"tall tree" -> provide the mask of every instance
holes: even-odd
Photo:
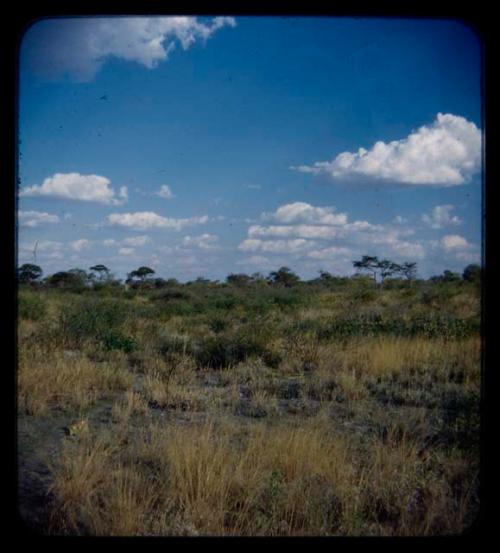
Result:
[[[375,282],[376,280],[377,272],[379,267],[379,263],[378,257],[374,256],[363,255],[361,260],[355,261],[353,263],[353,267],[359,271],[367,271],[371,273]]]
[[[479,283],[481,280],[481,273],[482,273],[480,265],[476,264],[469,264],[464,270],[462,276],[463,280],[470,282]]]
[[[411,281],[415,279],[417,274],[417,263],[415,262],[404,262],[400,267],[401,272],[405,277],[407,280]]]
[[[32,264],[24,264],[17,270],[19,282],[26,283],[32,283],[38,280],[43,275],[43,270],[38,265]]]
[[[144,281],[146,277],[150,275],[155,274],[154,270],[146,266],[142,266],[128,274],[129,278],[133,278],[137,277],[141,279],[141,281]]]
[[[100,281],[105,280],[109,277],[109,270],[106,266],[102,264],[97,264],[99,265],[92,266],[89,270],[94,272],[98,274],[99,275],[99,279]]]
[[[278,271],[274,271],[269,274],[269,280],[274,284],[283,285],[281,286],[290,287],[296,284],[300,281],[300,277],[294,273],[287,267],[281,267]]]

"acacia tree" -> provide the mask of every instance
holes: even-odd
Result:
[[[395,263],[389,260],[385,259],[378,262],[377,267],[379,268],[382,281],[398,272],[399,266]]]
[[[106,266],[102,264],[99,264],[89,268],[91,269],[88,270],[95,272],[99,275],[99,279],[100,281],[109,279],[109,270]]]
[[[377,271],[379,268],[379,263],[378,257],[374,256],[363,255],[361,260],[353,261],[353,267],[359,271],[367,271],[371,273],[376,282]]]
[[[32,283],[38,280],[43,274],[43,270],[38,265],[30,264],[24,264],[17,270],[19,282],[26,283]]]
[[[400,267],[400,272],[404,275],[407,280],[411,281],[415,279],[417,274],[417,263],[415,262],[405,262]]]
[[[463,280],[470,282],[479,283],[481,280],[481,269],[480,265],[476,264],[469,264],[464,270],[462,276]]]
[[[269,279],[272,283],[288,287],[292,286],[300,281],[300,277],[294,273],[287,267],[281,267],[278,271],[274,271],[269,274]]]
[[[129,278],[133,278],[137,277],[141,279],[141,281],[144,281],[146,277],[150,275],[155,274],[154,270],[146,266],[142,266],[128,274]]]

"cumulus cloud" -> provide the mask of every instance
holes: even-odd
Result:
[[[125,248],[120,248],[118,251],[119,254],[122,255],[128,256],[134,254],[135,252],[134,248],[130,248],[124,247]]]
[[[347,216],[343,213],[334,213],[335,208],[330,206],[322,207],[315,207],[310,204],[303,202],[296,202],[280,206],[274,213],[264,213],[262,217],[266,220],[275,220],[284,223],[289,223],[304,222],[312,224],[335,225],[344,225],[347,221]]]
[[[108,215],[106,219],[107,223],[112,226],[119,226],[139,230],[144,230],[152,228],[159,228],[179,230],[187,226],[208,223],[208,216],[203,216],[177,219],[164,217],[152,212],[136,212],[134,213],[116,213]]]
[[[90,244],[89,240],[85,239],[78,239],[80,240],[72,241],[70,244],[70,248],[74,251],[79,252],[89,248]]]
[[[143,246],[150,241],[149,237],[145,235],[141,235],[143,236],[129,237],[131,238],[125,238],[122,242],[123,245],[126,246],[138,247]]]
[[[344,152],[338,155],[331,161],[317,162],[310,166],[304,165],[292,168],[304,173],[326,174],[335,179],[346,179],[352,177],[361,177],[413,185],[444,186],[455,186],[467,182],[473,174],[479,171],[481,166],[481,133],[475,124],[460,116],[438,113],[436,120],[430,125],[424,125],[403,139],[386,143],[378,140],[369,150],[360,147],[356,153]]]
[[[127,187],[121,187],[117,198],[117,196],[114,189],[110,188],[110,180],[105,177],[97,175],[82,175],[78,173],[57,173],[52,176],[45,179],[41,185],[34,185],[30,187],[26,187],[21,190],[19,195],[24,197],[34,197],[38,196],[98,203],[109,205],[122,205],[127,199]]]
[[[29,68],[43,77],[54,79],[66,76],[83,83],[92,80],[104,63],[112,57],[137,63],[149,69],[155,68],[159,63],[166,60],[178,43],[186,50],[198,41],[205,42],[217,31],[226,26],[234,27],[236,23],[233,17],[217,17],[203,22],[194,17],[101,17],[48,19],[37,22],[28,32],[23,43],[23,54]]]
[[[393,255],[397,257],[421,259],[426,255],[425,246],[420,242],[407,239],[415,233],[414,229],[395,224],[374,224],[364,220],[350,221],[345,213],[334,213],[332,207],[314,206],[301,202],[297,202],[280,206],[274,213],[264,213],[261,218],[279,220],[287,224],[261,225],[249,225],[246,239],[240,243],[238,250],[248,252],[265,252],[275,254],[290,254],[302,256],[307,259],[346,262],[348,256],[358,255],[358,250],[370,251],[377,255]]]
[[[192,237],[188,236],[183,238],[182,245],[186,247],[192,248],[192,247],[204,250],[212,250],[217,248],[216,243],[218,240],[218,236],[205,233],[199,236]]]
[[[450,216],[450,212],[454,209],[454,206],[450,204],[445,204],[447,205],[435,206],[430,215],[426,214],[422,214],[422,221],[426,224],[431,228],[436,229],[440,229],[446,226],[456,225],[460,225],[462,221],[458,216]]]
[[[244,251],[259,251],[274,253],[298,253],[303,252],[308,249],[315,246],[315,242],[303,239],[281,240],[271,240],[249,239],[245,239],[238,247],[239,250]]]
[[[442,238],[440,242],[442,247],[447,251],[452,250],[461,250],[466,249],[472,245],[467,242],[465,238],[459,235],[447,235]]]
[[[18,219],[21,226],[30,227],[36,227],[43,224],[52,223],[57,223],[60,221],[58,216],[50,214],[45,212],[31,211],[18,211]]]
[[[311,258],[316,259],[327,260],[331,260],[340,257],[344,258],[351,255],[351,249],[343,247],[332,246],[327,248],[313,250],[306,255]]]
[[[253,225],[248,228],[248,236],[252,238],[257,237],[298,237],[312,239],[330,239],[346,237],[346,228],[322,225],[273,225],[269,226]]]
[[[154,195],[156,195],[162,198],[167,199],[172,199],[174,196],[169,186],[167,185],[162,185],[159,191],[155,192]]]

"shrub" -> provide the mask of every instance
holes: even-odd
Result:
[[[59,327],[64,339],[77,347],[82,345],[86,341],[90,341],[96,343],[104,344],[106,340],[110,340],[110,333],[117,332],[126,320],[128,314],[128,310],[125,304],[119,301],[105,298],[94,299],[86,298],[71,303],[63,307],[59,317]]]
[[[22,293],[18,297],[18,313],[20,318],[36,321],[40,320],[46,314],[46,304],[39,295]]]
[[[124,335],[119,332],[113,331],[109,331],[103,335],[102,342],[105,350],[120,350],[129,353],[137,349],[137,343],[130,337]]]

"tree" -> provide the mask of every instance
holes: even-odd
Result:
[[[417,274],[417,263],[415,262],[405,262],[400,267],[400,272],[405,276],[407,280],[411,281],[415,279]]]
[[[481,266],[477,264],[469,264],[464,270],[462,276],[463,280],[470,282],[476,283],[480,283],[482,274]]]
[[[353,267],[359,271],[366,271],[371,272],[375,281],[376,281],[376,277],[380,262],[376,256],[363,255],[362,259],[357,261],[353,261]]]
[[[32,283],[39,279],[43,275],[43,270],[38,265],[30,264],[23,264],[18,270],[18,276],[19,282],[26,283]]]
[[[99,275],[99,279],[100,281],[105,280],[109,277],[109,270],[105,265],[99,264],[89,268],[91,269],[88,270],[95,272]]]
[[[274,271],[269,274],[269,280],[274,284],[281,285],[285,287],[290,287],[296,284],[300,281],[300,277],[294,273],[287,267],[281,267],[278,271]]]
[[[381,277],[383,282],[386,278],[391,276],[397,272],[400,267],[396,264],[389,260],[385,259],[378,262],[377,267],[379,268]]]
[[[144,281],[147,276],[150,275],[155,274],[154,270],[150,268],[145,266],[142,266],[128,274],[129,278],[132,279],[136,277],[140,278],[142,282],[143,281]]]
[[[247,285],[251,283],[252,279],[249,275],[243,274],[244,273],[234,274],[232,273],[227,276],[226,281],[229,284],[236,286],[243,286]]]
[[[442,281],[445,282],[457,282],[461,280],[459,273],[453,272],[449,270],[445,270],[443,273],[442,277]]]
[[[87,277],[86,272],[78,269],[73,269],[69,271],[61,271],[54,274],[50,276],[46,279],[47,283],[51,286],[57,287],[74,286],[84,286]]]

